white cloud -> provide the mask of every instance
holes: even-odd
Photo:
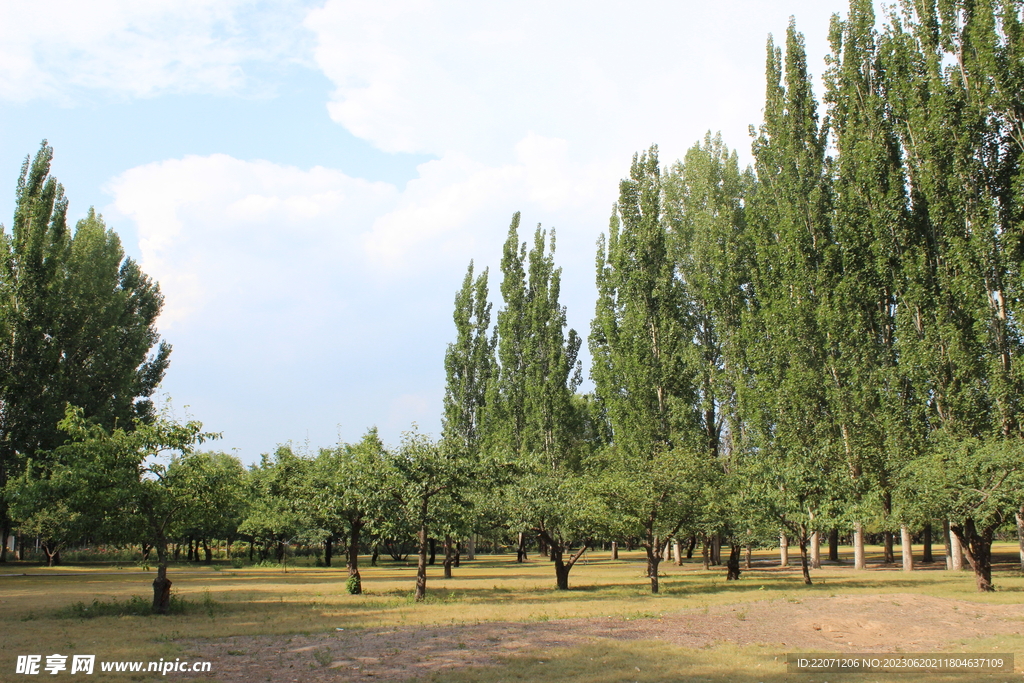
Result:
[[[198,314],[217,318],[258,315],[261,308],[292,300],[299,309],[318,298],[310,292],[324,292],[324,282],[334,277],[338,270],[359,264],[357,236],[367,230],[374,217],[393,204],[398,191],[391,185],[352,178],[336,170],[316,167],[307,171],[263,161],[248,162],[220,154],[206,157],[193,156],[146,165],[129,170],[110,183],[114,213],[132,220],[138,228],[142,268],[159,282],[167,300],[161,324],[167,328]]]
[[[270,3],[253,0],[115,0],[9,0],[0,4],[0,98],[17,101],[48,97],[68,105],[97,92],[136,97],[170,93],[219,93],[247,91],[263,87],[246,73],[252,64],[281,64],[308,59],[308,34],[298,25],[305,4],[299,0],[284,0]]]

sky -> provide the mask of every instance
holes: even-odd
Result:
[[[569,324],[586,338],[593,312],[595,248],[633,154],[657,143],[662,165],[674,163],[710,129],[750,162],[749,126],[762,120],[766,40],[783,43],[791,15],[806,39],[810,71],[818,78],[824,71],[830,15],[845,11],[845,3],[829,0],[508,3],[338,0],[1,0],[0,5],[0,221],[9,227],[20,164],[46,139],[56,152],[51,173],[66,187],[72,223],[94,206],[121,238],[126,253],[160,284],[166,302],[157,327],[174,352],[158,396],[174,416],[196,418],[224,437],[212,445],[252,463],[285,442],[309,451],[357,440],[373,425],[391,445],[412,426],[439,434],[446,345],[454,340],[453,301],[469,264],[490,269],[491,295],[498,311],[501,250],[513,212],[522,212],[521,240],[529,240],[536,225],[555,230]]]

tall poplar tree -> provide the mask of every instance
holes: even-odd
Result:
[[[606,410],[612,432],[612,444],[608,452],[609,477],[606,492],[609,504],[619,518],[622,533],[640,536],[645,549],[652,592],[659,591],[658,569],[667,539],[677,533],[687,518],[693,499],[687,485],[702,478],[693,470],[703,462],[694,456],[700,442],[697,393],[694,372],[687,355],[695,335],[692,305],[681,280],[677,276],[661,211],[662,191],[657,149],[653,145],[647,152],[634,156],[629,176],[620,183],[619,200],[613,210],[608,236],[599,240],[597,263],[598,300],[590,338],[596,394]]]
[[[514,527],[530,529],[547,549],[555,567],[557,588],[568,589],[568,574],[584,551],[600,517],[588,491],[587,464],[581,456],[581,407],[574,399],[574,393],[581,381],[581,369],[577,358],[581,341],[574,329],[567,330],[566,311],[560,302],[561,269],[554,265],[555,235],[536,227],[532,247],[518,239],[520,214],[514,215],[503,251],[501,289],[504,305],[497,315],[497,357],[500,365],[487,402],[488,448],[515,463],[517,473],[506,492],[509,518]],[[579,545],[576,552],[566,557],[574,541]]]
[[[1021,324],[1022,200],[1024,177],[1020,162],[1024,147],[1024,3],[960,0],[905,3],[905,20],[893,19],[884,37],[889,96],[911,190],[911,222],[919,237],[906,259],[907,283],[906,305],[901,312],[900,360],[917,386],[932,428],[925,453],[914,463],[922,499],[932,502],[932,513],[948,518],[967,555],[980,591],[991,590],[991,543],[995,532],[1020,505],[1021,472],[1024,467],[1021,414]]]
[[[818,321],[825,294],[833,287],[837,264],[829,217],[831,197],[826,169],[827,125],[820,124],[807,66],[803,38],[791,20],[787,33],[785,62],[770,38],[768,43],[765,118],[754,144],[758,185],[747,216],[754,253],[752,274],[753,302],[745,327],[744,350],[749,376],[740,393],[750,428],[744,467],[760,513],[778,525],[780,531],[795,538],[799,544],[805,583],[810,583],[807,550],[812,535],[833,512],[843,481],[837,476],[836,435],[827,393],[826,332]]]
[[[39,451],[50,451],[67,439],[57,428],[67,402],[82,408],[88,418],[110,430],[119,427],[131,430],[135,418],[154,419],[150,397],[161,380],[169,362],[170,347],[162,343],[151,357],[150,350],[160,341],[154,325],[163,301],[159,289],[122,250],[118,238],[92,210],[70,233],[66,223],[67,203],[62,186],[49,173],[54,150],[44,143],[34,158],[25,160],[17,186],[14,220],[9,234],[0,227],[0,470],[0,489],[23,465],[25,458]],[[0,497],[0,538],[5,538],[10,526],[5,502]],[[0,541],[0,560],[4,559],[6,545]]]

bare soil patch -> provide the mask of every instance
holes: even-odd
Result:
[[[778,646],[781,652],[808,651],[845,652],[937,652],[965,640],[1024,631],[1024,606],[980,604],[912,594],[889,594],[882,596],[816,597],[798,601],[776,600],[671,612],[661,617],[630,619],[622,617],[572,619],[522,623],[490,622],[445,626],[427,626],[347,630],[318,635],[237,637],[186,643],[192,656],[211,660],[215,677],[222,681],[401,681],[453,668],[496,664],[504,657],[604,640],[654,640],[688,648],[708,647],[723,643]]]

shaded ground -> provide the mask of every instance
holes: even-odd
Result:
[[[617,640],[653,640],[688,648],[700,648],[722,643],[778,645],[780,653],[801,651],[850,652],[938,652],[964,640],[1024,631],[1024,606],[980,604],[912,594],[890,594],[883,596],[845,596],[789,601],[767,601],[676,612],[657,617],[630,619],[621,617],[559,620],[523,623],[491,622],[467,625],[357,629],[317,635],[240,637],[184,643],[191,656],[211,660],[216,681],[400,681],[452,668],[496,664],[502,657],[610,639]]]

